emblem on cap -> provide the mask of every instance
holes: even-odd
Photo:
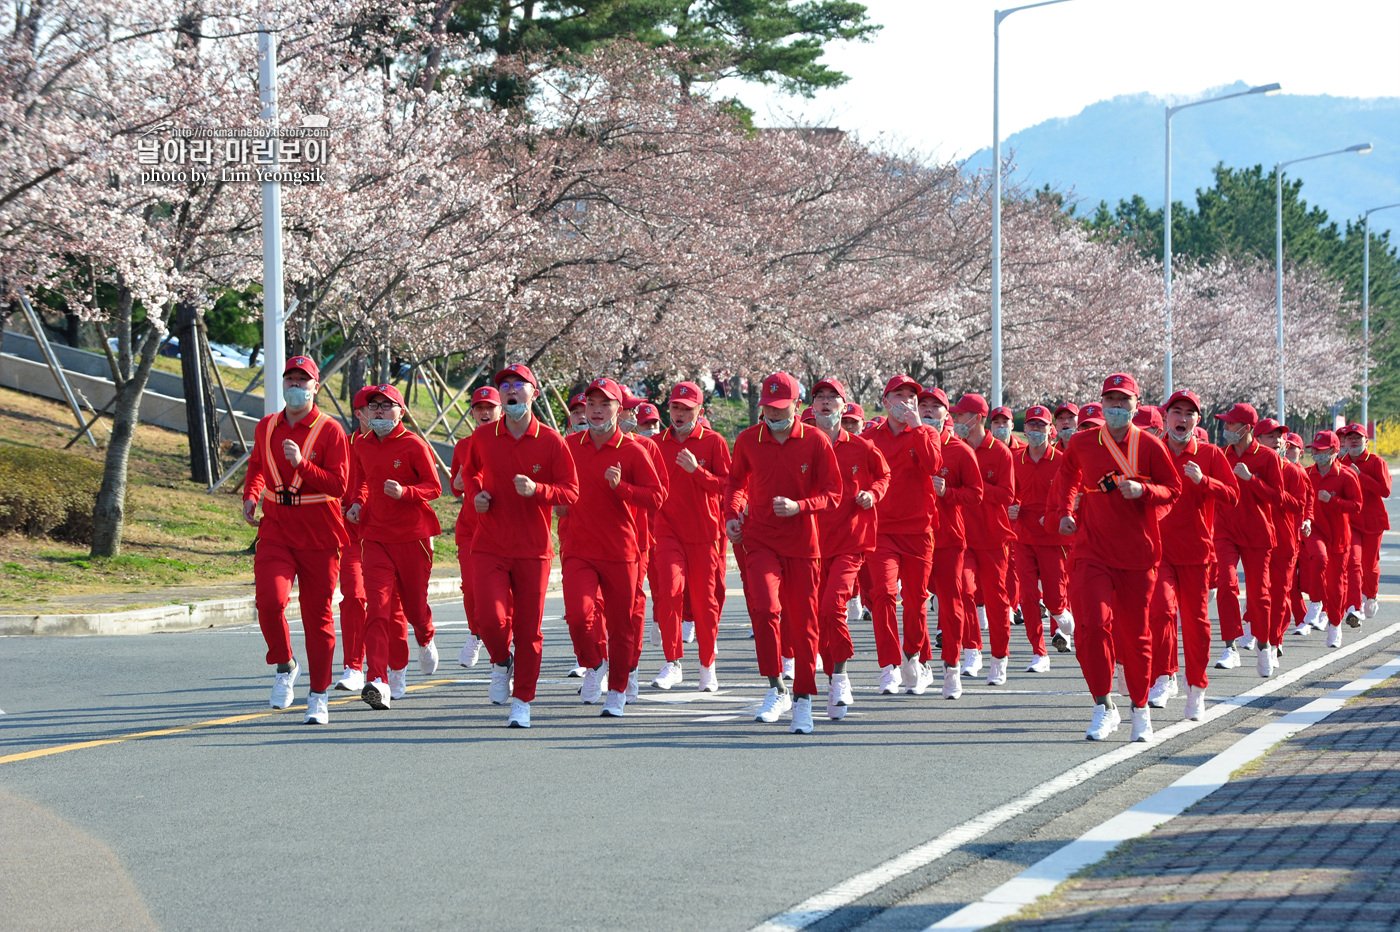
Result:
[[[775,382],[770,385],[770,393],[776,393],[778,389],[778,386]]]
[[[1115,376],[1113,381],[1115,385],[1122,384],[1122,376]]]

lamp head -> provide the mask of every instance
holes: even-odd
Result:
[[[1350,152],[1354,152],[1358,154],[1369,154],[1373,151],[1373,147],[1371,143],[1368,142],[1351,146],[1343,151]]]
[[[1249,88],[1248,94],[1263,94],[1267,96],[1273,96],[1278,95],[1281,91],[1281,86],[1278,82]]]

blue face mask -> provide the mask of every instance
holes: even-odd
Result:
[[[503,407],[507,415],[511,420],[518,421],[524,418],[528,412],[528,405],[522,402],[515,402],[511,403],[505,403]]]
[[[298,387],[285,388],[283,392],[287,408],[291,410],[301,410],[307,408],[311,403],[313,396],[309,389]]]
[[[1127,409],[1121,408],[1105,408],[1103,411],[1106,425],[1111,429],[1121,429],[1129,424],[1133,418],[1133,413]]]

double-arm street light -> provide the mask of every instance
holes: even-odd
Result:
[[[1335,155],[1348,153],[1367,154],[1372,151],[1372,144],[1368,142],[1314,155],[1276,163],[1276,293],[1277,327],[1278,375],[1277,400],[1277,421],[1285,423],[1286,410],[1285,403],[1285,358],[1283,296],[1283,231],[1281,178],[1283,169],[1289,165]]]
[[[1172,233],[1172,195],[1171,188],[1172,146],[1171,125],[1172,117],[1181,110],[1249,95],[1277,95],[1281,89],[1280,83],[1255,86],[1247,90],[1173,106],[1168,105],[1165,109],[1165,188],[1164,211],[1164,243],[1163,248],[1165,296],[1165,316],[1164,401],[1173,393],[1173,319],[1171,299],[1172,269],[1171,237]]]

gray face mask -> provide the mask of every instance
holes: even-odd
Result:
[[[1058,430],[1058,436],[1061,441],[1068,442],[1070,439],[1076,432],[1076,427],[1066,427]]]
[[[823,430],[833,430],[840,424],[841,418],[840,413],[833,413],[829,414],[814,414],[815,421]]]
[[[1333,454],[1329,453],[1321,453],[1315,452],[1311,455],[1312,461],[1324,471],[1329,467],[1333,459]]]
[[[684,425],[679,425],[673,424],[672,429],[675,434],[682,437],[687,436],[694,430],[698,422],[694,420]]]
[[[637,427],[637,423],[634,419],[628,418],[622,418],[618,423],[620,428],[624,431],[629,433],[635,431]]]
[[[1244,431],[1236,432],[1226,429],[1222,429],[1222,436],[1227,445],[1233,445],[1238,443],[1244,438]]]
[[[384,437],[394,429],[396,423],[393,419],[383,418],[371,418],[369,422],[370,427],[378,437]]]
[[[936,418],[929,416],[931,417],[922,417],[921,420],[923,424],[930,427],[936,431],[942,432],[943,426],[943,418]]]
[[[659,432],[657,428],[653,427],[649,427],[645,429],[639,429],[635,432],[640,436],[653,437]]]
[[[1009,442],[1011,435],[1011,428],[1009,427],[991,427],[990,432],[994,438],[1004,443]]]
[[[529,406],[523,402],[508,402],[503,405],[507,417],[514,421],[518,421],[524,418],[528,412]]]
[[[971,428],[970,424],[955,422],[953,426],[954,433],[961,439],[966,439],[970,436]]]
[[[792,417],[777,421],[770,419],[765,416],[763,420],[772,431],[777,432],[784,432],[788,430],[793,426],[794,420]]]
[[[1111,429],[1121,429],[1127,426],[1131,421],[1134,413],[1124,408],[1105,408],[1103,411],[1106,425]]]
[[[313,396],[309,389],[299,387],[285,388],[283,392],[287,408],[293,410],[301,410],[306,408],[311,404]]]
[[[1024,431],[1024,435],[1028,443],[1032,446],[1039,447],[1047,444],[1049,438],[1048,432],[1031,430],[1028,429]]]
[[[602,436],[608,436],[612,434],[616,426],[616,421],[611,419],[601,425],[596,426],[590,422],[586,422],[586,429],[595,434]]]

